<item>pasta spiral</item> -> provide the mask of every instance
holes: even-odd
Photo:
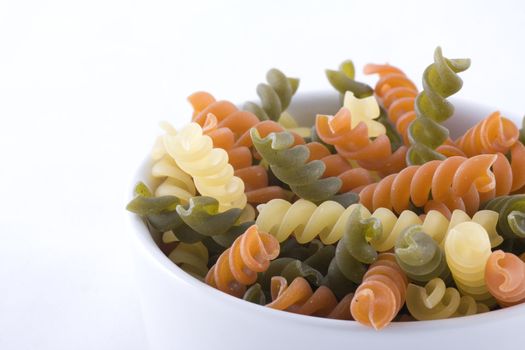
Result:
[[[525,238],[525,195],[512,195],[510,196],[500,196],[488,202],[485,206],[485,209],[494,210],[500,213],[498,223],[498,231],[507,238]]]
[[[237,145],[238,139],[249,133],[249,129],[260,124],[259,119],[252,113],[238,110],[230,101],[216,101],[211,94],[204,92],[196,92],[188,98],[194,109],[193,120],[203,127],[203,133],[212,139],[214,147],[221,148],[227,151],[229,162],[235,170],[235,175],[243,180],[248,203],[260,203],[276,198],[289,198],[288,192],[278,186],[268,186],[268,174],[266,169],[259,165],[253,165],[251,145]],[[283,130],[280,126],[278,130]]]
[[[447,266],[444,253],[437,243],[428,235],[424,232],[421,225],[414,225],[405,229],[398,237],[395,247],[395,255],[398,264],[410,279],[417,282],[427,282],[437,277],[445,279],[449,276],[450,272]]]
[[[324,201],[318,206],[312,202],[302,199],[292,203],[279,199],[275,199],[265,204],[261,204],[257,208],[259,212],[256,222],[260,229],[271,234],[280,242],[284,241],[293,234],[296,239],[299,243],[306,243],[311,241],[318,236],[324,244],[332,244],[338,241],[343,235],[345,227],[346,221],[356,206],[352,205],[346,209],[340,204],[334,201]]]
[[[431,227],[427,226],[428,232],[434,231],[433,239],[443,247],[449,231],[460,223],[467,222],[473,222],[482,226],[488,234],[491,247],[495,247],[499,245],[503,242],[503,237],[499,235],[497,226],[499,215],[496,211],[490,210],[479,210],[471,217],[463,211],[459,210],[455,210],[452,214],[446,230],[441,229],[445,227],[433,222]],[[441,231],[440,233],[436,233],[437,231]]]
[[[485,279],[488,290],[497,300],[501,306],[509,306],[525,302],[525,263],[518,257],[511,253],[506,253],[501,250],[497,250],[492,253],[488,259],[485,270]]]
[[[169,253],[168,258],[180,267],[181,269],[200,280],[204,280],[204,278],[208,272],[208,268],[207,266],[209,257],[207,248],[200,242],[192,244],[188,244],[181,242]]]
[[[350,60],[345,60],[340,66],[338,71],[330,70],[326,70],[326,75],[330,83],[340,94],[341,101],[344,102],[347,92],[351,92],[354,97],[358,99],[363,99],[372,96],[374,91],[369,85],[354,80],[355,74],[355,68],[353,62]],[[391,143],[392,151],[393,152],[399,148],[403,143],[400,136],[387,118],[387,113],[384,109],[380,107],[380,114],[377,120],[379,123],[383,124],[384,130]],[[318,136],[314,126],[311,133],[313,141]],[[352,111],[351,114],[355,117]]]
[[[415,100],[415,111],[417,118],[409,124],[408,132],[408,136],[412,144],[407,154],[407,163],[411,165],[420,165],[431,160],[440,159],[444,157],[434,150],[447,139],[449,134],[447,129],[439,124],[448,119],[454,113],[454,108],[452,104],[445,99],[458,92],[462,86],[462,81],[456,73],[464,71],[470,66],[470,60],[466,59],[448,59],[442,56],[441,48],[437,47],[434,53],[434,63],[428,66],[423,74],[423,91],[419,93]]]
[[[333,177],[337,177],[341,180],[342,185],[339,191],[341,193],[345,193],[351,191],[357,191],[366,185],[373,183],[373,177],[370,172],[362,168],[352,168],[348,161],[338,154],[331,154],[327,147],[318,142],[310,142],[305,145],[311,153],[308,161],[317,160],[321,160],[325,166],[325,170],[321,178]]]
[[[318,160],[308,161],[310,154],[308,147],[301,145],[292,146],[294,142],[293,136],[288,132],[272,133],[262,139],[256,128],[251,128],[251,134],[252,140],[255,147],[264,160],[270,164],[270,168],[278,179],[289,185],[292,191],[301,198],[318,202],[328,199],[338,192],[342,185],[342,181],[336,177],[321,178],[326,169],[324,163]]]
[[[228,294],[241,298],[244,294],[247,286],[255,283],[257,279],[257,273],[265,271],[269,267],[270,261],[276,258],[279,253],[279,244],[274,237],[264,232],[258,230],[257,226],[253,225],[247,229],[244,233],[235,240],[231,247],[224,251],[206,275],[206,283]]]
[[[417,207],[424,207],[426,211],[433,209],[440,210],[445,216],[450,216],[450,211],[458,208],[471,214],[478,210],[480,203],[480,196],[484,194],[493,195],[500,195],[508,193],[508,175],[496,168],[498,157],[494,155],[480,155],[468,159],[460,156],[451,157],[444,160],[434,160],[420,166],[410,166],[404,169],[400,173],[387,176],[377,183],[369,185],[362,189],[360,193],[360,201],[371,210],[382,207],[392,209],[398,213],[410,208],[411,204]],[[493,165],[499,177],[498,179],[490,169]]]
[[[387,112],[389,120],[395,125],[396,129],[402,136],[405,144],[409,145],[408,134],[408,125],[416,118],[416,114],[414,110],[414,102],[418,92],[417,88],[413,82],[406,76],[404,72],[397,68],[387,64],[383,65],[369,64],[364,67],[365,74],[379,74],[380,78],[375,87],[375,93],[382,103]]]
[[[369,86],[363,83],[354,80],[355,76],[355,68],[353,63],[351,60],[347,60],[341,63],[338,70],[332,70],[326,69],[325,72],[326,76],[330,83],[341,95],[341,101],[347,91],[351,91],[358,98],[362,98],[370,96],[373,94],[373,89]]]
[[[408,284],[406,295],[406,305],[411,315],[417,320],[434,320],[469,315],[489,311],[485,305],[477,303],[471,296],[461,296],[457,289],[451,287],[447,288],[443,280],[439,278],[434,278],[426,283],[424,287],[413,284]]]
[[[322,286],[317,289],[313,292],[308,282],[303,277],[296,277],[288,286],[288,281],[283,277],[278,276],[272,277],[271,284],[271,288],[272,302],[265,306],[273,309],[282,310],[298,314],[329,318],[347,320],[351,319],[349,308],[352,295],[350,293],[338,303],[336,297],[328,287]]]
[[[217,130],[217,120],[213,114],[209,114],[207,118],[203,129],[203,133],[211,137],[213,142],[214,146],[227,150],[230,164],[235,168],[234,175],[240,178],[245,185],[245,193],[247,197],[247,201],[251,203],[261,203],[276,198],[291,198],[289,192],[278,186],[269,186],[269,177],[266,168],[260,165],[252,165],[252,155],[251,151],[248,147],[244,146],[235,147],[233,143],[234,139],[233,131],[227,128],[221,128],[225,131],[218,133],[213,133]],[[224,139],[231,140],[231,142],[223,142]]]
[[[378,260],[370,266],[363,278],[363,282],[357,289],[351,303],[351,313],[354,319],[360,323],[374,328],[378,330],[389,324],[399,312],[405,302],[406,291],[408,282],[406,276],[396,262],[393,254],[389,253],[383,253],[378,256]]]
[[[472,296],[476,300],[488,304],[492,304],[492,298],[488,291],[484,276],[485,272],[485,267],[491,253],[491,247],[489,238],[485,229],[479,224],[472,222],[464,222],[457,225],[449,231],[444,244],[447,263],[458,288],[464,294]]]
[[[519,131],[516,125],[510,120],[501,116],[500,112],[496,111],[480,122],[471,128],[455,142],[462,150],[469,157],[480,154],[487,153],[507,153],[510,149],[519,139]]]
[[[346,222],[343,235],[337,244],[334,257],[330,263],[326,277],[327,283],[339,297],[355,289],[357,284],[361,283],[363,277],[366,271],[365,263],[369,264],[375,261],[378,255],[375,249],[370,246],[369,241],[381,237],[383,233],[381,221],[377,218],[371,217],[367,209],[359,205],[357,205],[347,211],[352,210]]]
[[[202,128],[196,123],[189,123],[182,131],[175,135],[165,135],[164,142],[167,151],[173,158],[181,169],[182,169],[193,177],[196,187],[202,195],[209,196],[215,198],[219,201],[221,212],[230,208],[243,208],[246,204],[247,200],[244,191],[244,184],[242,180],[234,175],[232,166],[228,162],[228,154],[222,149],[213,147],[211,138],[202,134]]]
[[[155,196],[164,196],[171,195],[186,201],[191,197],[196,196],[196,189],[192,177],[181,169],[175,162],[171,156],[167,153],[163,141],[163,137],[162,136],[157,139],[152,151],[152,156],[153,164],[151,170],[151,176],[158,181],[155,187],[154,185]],[[175,135],[176,133],[175,129],[168,123],[161,123],[161,127],[165,132],[166,134]]]
[[[316,120],[316,132],[320,139],[327,144],[335,146],[338,153],[345,158],[357,161],[360,166],[368,170],[380,171],[383,174],[392,174],[400,171],[406,166],[405,159],[407,148],[402,146],[393,152],[389,138],[385,135],[380,135],[373,140],[370,139],[368,129],[365,123],[360,123],[353,129],[349,109],[343,108],[333,117],[325,115],[317,115]]]
[[[191,95],[187,98],[194,110],[192,120],[204,128],[210,115],[213,115],[217,121],[217,129],[211,134],[228,134],[232,133],[234,140],[238,138],[252,127],[258,123],[259,119],[252,113],[245,111],[241,111],[232,103],[228,101],[217,101],[210,93],[200,91]],[[214,147],[221,147],[217,145]],[[213,139],[212,135],[209,136]]]
[[[525,186],[525,146],[519,140],[519,131],[514,123],[508,119],[504,117],[498,112],[494,112],[483,120],[470,129],[461,137],[455,143],[461,150],[465,154],[470,157],[480,154],[497,154],[500,159],[502,173],[510,173],[512,176],[510,188],[510,192],[514,192],[519,190]],[[437,150],[442,153],[446,153],[456,146],[446,145],[441,145]],[[510,154],[510,163],[505,159],[503,159],[503,154]]]
[[[299,84],[299,80],[295,78],[290,78],[277,69],[273,68],[267,72],[266,77],[268,84],[262,83],[257,86],[257,93],[261,101],[261,106],[251,102],[245,102],[244,109],[249,111],[256,115],[261,120],[268,120],[278,121],[281,116],[282,112],[286,110],[290,103],[293,95],[295,94]]]
[[[181,241],[185,243],[194,243],[205,240],[207,237],[211,237],[215,243],[222,247],[229,246],[233,240],[239,235],[238,231],[246,222],[254,221],[255,213],[253,207],[248,205],[244,209],[234,208],[219,213],[219,204],[216,199],[209,197],[191,197],[187,204],[182,204],[181,200],[174,196],[166,196],[154,197],[148,187],[143,182],[136,185],[134,199],[128,203],[126,209],[139,215],[145,220],[151,230],[162,233],[162,240],[166,243]]]

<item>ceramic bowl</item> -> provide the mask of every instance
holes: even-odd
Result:
[[[260,306],[235,298],[210,287],[187,274],[170,261],[160,250],[144,224],[137,216],[129,214],[129,234],[133,241],[133,253],[137,284],[140,295],[144,321],[151,349],[249,349],[253,350],[282,349],[375,349],[381,347],[392,349],[404,349],[422,346],[425,350],[463,347],[470,348],[518,348],[525,343],[525,304],[483,314],[446,320],[394,323],[379,332],[350,321],[330,320],[278,311]],[[304,125],[312,125],[316,113],[332,114],[337,111],[339,104],[338,96],[332,92],[319,93],[298,93],[289,111]],[[465,130],[490,113],[493,109],[461,100],[454,100],[457,114],[447,123],[453,135]],[[147,179],[148,166],[144,165],[137,172],[135,182],[130,185],[130,192],[135,183]]]

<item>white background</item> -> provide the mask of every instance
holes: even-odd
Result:
[[[447,57],[472,57],[472,67],[463,75],[465,84],[460,96],[522,115],[525,110],[523,83],[525,79],[523,28],[525,9],[518,1],[410,1],[274,1],[89,1],[0,1],[0,281],[0,349],[145,349],[146,343],[130,262],[124,207],[130,196],[132,175],[151,147],[160,120],[168,120],[176,124],[188,120],[190,109],[184,98],[194,91],[204,89],[221,98],[240,102],[255,97],[255,87],[263,78],[267,69],[275,66],[292,76],[301,77],[301,91],[329,88],[322,69],[336,67],[343,59],[352,58],[359,69],[367,62],[399,64],[418,84],[424,67],[431,63],[434,46],[441,45]]]

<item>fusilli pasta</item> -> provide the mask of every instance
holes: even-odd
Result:
[[[219,201],[221,211],[233,208],[243,208],[246,204],[247,200],[244,191],[244,184],[241,179],[233,175],[233,168],[228,162],[228,155],[223,149],[217,148],[213,148],[212,140],[207,136],[202,134],[202,128],[196,123],[189,123],[182,131],[175,135],[165,134],[164,143],[167,151],[173,158],[180,168],[189,174],[193,176],[196,187],[202,195],[209,196],[215,198]]]
[[[441,210],[446,216],[450,216],[450,210],[460,209],[472,214],[480,207],[480,195],[484,193],[492,193],[499,190],[504,194],[508,189],[505,185],[508,179],[505,177],[496,179],[494,173],[490,170],[499,158],[495,155],[481,155],[470,158],[456,156],[442,160],[434,160],[420,166],[410,166],[404,169],[400,173],[387,176],[377,183],[369,185],[362,189],[360,193],[360,200],[367,208],[372,209],[383,207],[392,209],[398,213],[410,208],[411,203],[417,207],[424,207],[426,211],[433,209]]]
[[[445,258],[444,253],[437,243],[428,235],[424,232],[421,225],[413,225],[402,231],[397,240],[395,247],[395,255],[398,264],[410,279],[417,282],[427,282],[437,277],[446,279],[450,274]]]
[[[449,231],[445,241],[445,251],[447,263],[450,269],[457,286],[461,293],[472,296],[476,300],[491,305],[493,301],[488,291],[484,277],[486,264],[491,252],[491,247],[489,237],[485,229],[479,224],[472,222],[464,222],[457,225]]]
[[[235,240],[231,247],[224,251],[206,275],[206,283],[224,292],[234,296],[241,297],[244,295],[247,286],[255,283],[257,279],[257,272],[263,272],[269,267],[270,261],[276,258],[279,253],[279,244],[274,237],[264,232],[259,231],[256,225],[253,225],[244,233]]]
[[[413,82],[406,76],[404,72],[397,68],[387,64],[383,65],[371,64],[367,64],[364,68],[365,74],[379,74],[380,78],[375,87],[375,93],[382,103],[387,112],[389,120],[394,124],[397,130],[403,137],[405,144],[409,145],[408,134],[408,126],[416,117],[414,109],[414,102],[418,92],[417,88]]]
[[[488,311],[488,308],[483,304],[477,303],[471,296],[461,296],[458,290],[452,287],[447,288],[443,280],[439,278],[433,278],[423,287],[413,284],[408,284],[406,295],[406,305],[411,315],[417,320],[429,320],[444,319],[452,317],[465,316]]]
[[[470,59],[451,59],[445,58],[442,54],[441,48],[437,47],[434,53],[434,63],[428,66],[423,74],[423,91],[419,93],[415,100],[415,110],[417,118],[410,123],[408,130],[408,136],[412,144],[407,154],[407,162],[411,165],[420,165],[431,160],[443,159],[442,155],[434,150],[447,140],[449,133],[447,129],[439,124],[446,120],[454,113],[454,107],[446,98],[458,92],[462,86],[462,79],[456,74],[469,68],[470,64]]]
[[[301,145],[293,146],[293,137],[289,132],[272,133],[262,139],[257,129],[253,128],[251,134],[254,145],[265,161],[269,163],[271,169],[277,178],[289,185],[292,191],[301,198],[318,202],[328,199],[338,192],[341,187],[342,183],[341,179],[335,177],[321,178],[326,168],[323,162],[318,160],[308,161],[310,154],[308,147]]]
[[[348,313],[351,296],[345,297],[338,303],[334,294],[325,286],[319,287],[314,293],[305,278],[299,277],[295,278],[288,286],[287,280],[283,277],[273,277],[271,283],[272,302],[266,305],[271,308],[306,315],[339,319],[352,319],[349,311]]]
[[[345,108],[341,108],[337,114],[333,117],[325,115],[317,115],[316,120],[316,130],[317,134],[322,141],[335,147],[338,153],[346,159],[355,160],[362,167],[368,170],[380,171],[383,174],[389,174],[398,172],[406,166],[405,159],[407,148],[403,146],[393,152],[389,138],[385,135],[381,135],[371,141],[368,129],[366,123],[360,123],[353,129],[349,110]]]
[[[363,281],[356,291],[351,303],[351,313],[354,319],[360,323],[374,328],[377,330],[383,328],[391,322],[405,303],[406,290],[408,282],[405,275],[401,269],[396,263],[394,255],[390,253],[382,253],[374,264],[372,264],[364,276]]]
[[[487,261],[485,271],[485,279],[488,290],[497,300],[501,306],[509,306],[525,302],[525,262],[515,255],[510,253],[506,253],[500,250],[496,250],[490,255]]]

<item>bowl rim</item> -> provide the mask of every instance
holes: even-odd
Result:
[[[188,274],[171,261],[161,250],[154,241],[148,229],[140,217],[134,213],[128,212],[128,224],[133,233],[135,250],[155,264],[168,278],[175,280],[207,298],[215,298],[216,302],[226,303],[245,312],[259,313],[259,315],[277,319],[281,321],[299,323],[306,326],[328,328],[336,331],[341,328],[346,331],[355,330],[361,332],[369,330],[375,332],[372,328],[365,327],[352,320],[337,320],[318,317],[307,316],[273,309],[237,298],[214,288]],[[525,316],[525,303],[522,304],[474,315],[436,320],[392,322],[389,326],[382,329],[380,333],[385,334],[400,330],[406,331],[434,331],[448,329],[466,328],[497,321],[502,317],[506,319]],[[459,109],[482,109],[486,111],[493,111],[493,109],[478,103],[463,99],[454,98],[454,105]],[[141,166],[135,171],[130,196],[128,200],[132,199],[133,188],[139,181],[146,181],[145,171],[151,161],[147,156]],[[310,98],[326,98],[326,89],[316,92],[307,92],[299,93],[294,98],[294,102]],[[495,320],[494,316],[499,316]]]

